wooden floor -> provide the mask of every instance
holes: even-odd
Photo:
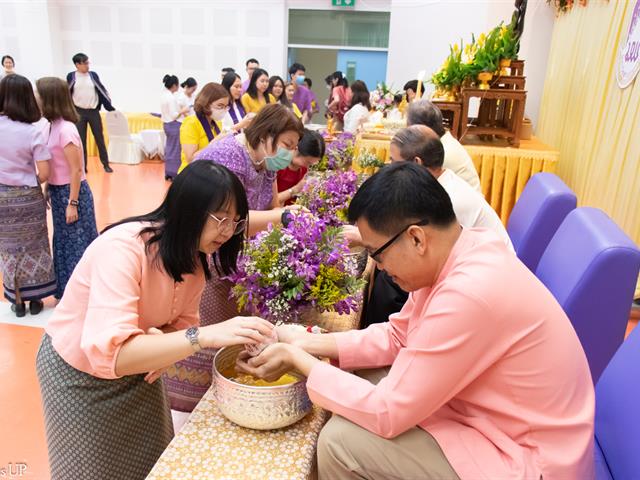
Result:
[[[34,318],[29,315],[19,320],[11,313],[7,302],[0,302],[0,475],[1,478],[3,469],[16,471],[26,468],[20,478],[45,480],[49,478],[43,418],[40,403],[40,395],[35,370],[35,358],[45,322],[52,310],[52,302],[48,301],[46,310]],[[113,165],[114,174],[104,174],[96,158],[90,159],[88,179],[94,196],[99,229],[126,216],[147,212],[156,207],[163,197],[168,185],[164,180],[163,164],[145,163],[138,166]],[[628,331],[636,325],[640,316],[640,308],[633,312],[636,318],[630,320]]]

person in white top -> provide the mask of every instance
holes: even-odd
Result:
[[[229,93],[230,98],[229,109],[222,121],[223,132],[236,134],[241,132],[249,125],[256,114],[253,112],[246,113],[246,112],[240,100],[243,93],[241,78],[236,72],[229,72],[224,77],[222,81],[222,85]]]
[[[513,246],[504,226],[497,214],[480,193],[475,190],[459,176],[443,165],[445,156],[444,146],[436,132],[423,125],[415,125],[398,131],[391,141],[390,154],[392,162],[403,161],[413,161],[426,167],[429,172],[434,176],[449,194],[458,222],[465,228],[485,228],[491,230],[500,237],[507,246],[513,251]]]
[[[104,169],[108,174],[113,172],[109,164],[108,155],[104,139],[102,121],[99,111],[102,105],[108,111],[114,111],[109,94],[100,79],[97,73],[89,70],[90,66],[89,57],[83,53],[78,53],[71,58],[77,70],[67,74],[67,80],[74,104],[80,119],[76,125],[81,138],[84,155],[84,163],[85,173],[87,169],[87,151],[86,146],[87,124],[89,124],[99,152],[99,157]]]
[[[4,77],[15,73],[14,69],[15,65],[14,58],[9,55],[3,55],[0,64],[2,67],[0,70],[0,80]]]
[[[195,79],[189,76],[185,81],[180,84],[183,89],[177,93],[180,110],[181,109],[188,106],[189,111],[186,115],[182,115],[178,120],[180,121],[189,115],[195,115],[195,111],[193,107],[195,100],[196,96],[195,92],[197,88],[197,83]]]
[[[164,75],[163,82],[165,87],[162,95],[161,106],[161,117],[166,138],[165,155],[165,180],[172,180],[177,174],[181,159],[180,128],[182,119],[189,111],[189,106],[184,106],[180,107],[177,94],[179,81],[176,75]]]
[[[369,116],[369,112],[371,108],[370,101],[370,94],[365,83],[357,79],[351,86],[352,97],[351,98],[351,107],[344,115],[344,126],[343,128],[345,132],[356,133],[359,128],[368,121]]]
[[[456,138],[448,131],[444,128],[443,123],[442,114],[438,107],[426,99],[422,99],[410,103],[407,112],[407,125],[424,125],[434,131],[439,137],[443,145],[445,153],[444,164],[444,168],[451,170],[473,187],[476,191],[480,192],[480,180],[477,171],[469,154]]]

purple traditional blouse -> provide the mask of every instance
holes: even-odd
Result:
[[[224,166],[233,172],[239,178],[245,189],[250,210],[268,210],[272,207],[273,195],[273,184],[276,178],[276,172],[271,172],[264,169],[260,171],[256,170],[250,158],[246,147],[237,140],[243,135],[229,135],[209,145],[196,156],[195,160],[209,160]]]

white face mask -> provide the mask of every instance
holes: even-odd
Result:
[[[227,110],[226,109],[222,109],[212,108],[211,118],[216,121],[221,121],[225,116],[227,112]]]

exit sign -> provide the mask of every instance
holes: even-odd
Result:
[[[354,7],[355,5],[355,0],[332,0],[332,6],[341,7]]]

